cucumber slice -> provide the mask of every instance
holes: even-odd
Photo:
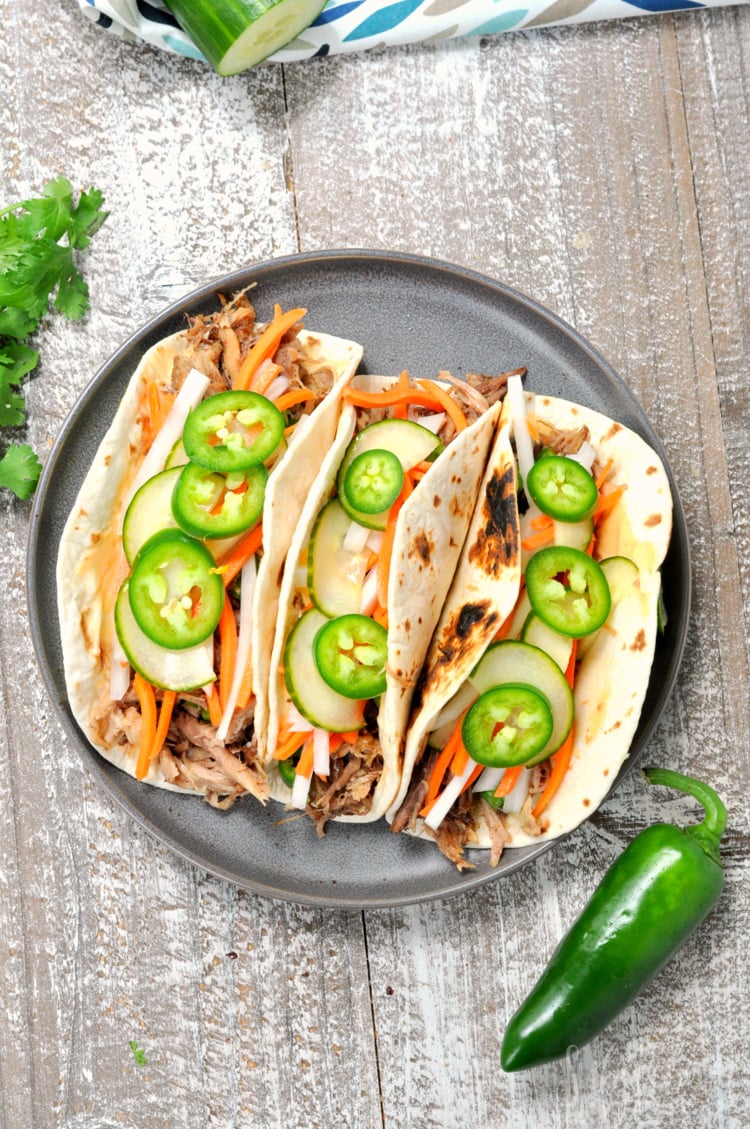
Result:
[[[495,686],[503,684],[527,684],[546,698],[552,710],[553,732],[546,746],[530,761],[529,765],[540,763],[557,750],[566,738],[572,726],[574,713],[574,703],[571,689],[556,661],[542,650],[525,642],[506,640],[490,646],[470,676],[471,683],[480,694]]]
[[[189,461],[188,455],[185,451],[181,436],[173,445],[165,461],[165,470],[173,467],[186,465]]]
[[[217,72],[223,76],[239,73],[254,66],[294,39],[315,20],[325,5],[321,0],[165,0],[165,4]]]
[[[308,553],[307,584],[313,601],[319,610],[331,618],[360,611],[365,562],[369,554],[367,548],[362,552],[349,552],[344,547],[344,541],[352,520],[337,500],[333,499],[323,507],[317,518],[311,534]]]
[[[283,661],[287,688],[293,703],[300,713],[316,727],[332,732],[346,732],[358,730],[363,724],[362,705],[359,701],[347,698],[333,690],[324,680],[317,667],[314,656],[314,641],[318,631],[330,620],[314,607],[304,613],[292,628],[286,643]]]
[[[216,676],[213,667],[213,639],[180,651],[172,651],[155,644],[146,636],[137,623],[131,609],[128,591],[128,581],[124,581],[119,591],[115,606],[115,625],[118,638],[130,663],[148,682],[160,688],[181,691],[193,690],[214,681]]]
[[[346,471],[357,456],[369,450],[388,450],[399,458],[404,472],[430,456],[441,443],[435,434],[419,424],[410,420],[386,419],[367,426],[352,439],[346,451],[337,475],[337,486],[340,503],[352,519],[368,528],[385,530],[389,509],[380,514],[368,514],[359,512],[348,502],[343,488]]]
[[[554,521],[554,534],[553,545],[558,546],[563,546],[577,549],[583,552],[587,550],[593,536],[594,530],[593,518],[587,518],[579,522],[568,523],[559,521]]]
[[[611,600],[610,617],[614,608],[630,591],[639,586],[640,575],[638,567],[631,559],[620,556],[605,559],[599,562],[610,589]],[[577,656],[578,661],[583,659],[602,630],[607,629],[605,624],[598,631],[579,640]]]
[[[566,671],[573,648],[573,639],[560,634],[545,624],[533,611],[528,617],[521,632],[521,640],[544,651],[553,658],[563,673]]]
[[[172,495],[177,481],[181,474],[181,466],[176,465],[149,478],[135,493],[126,511],[123,522],[123,547],[128,563],[132,565],[139,550],[151,536],[162,530],[179,528],[172,512]]]

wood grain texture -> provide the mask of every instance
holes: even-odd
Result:
[[[78,186],[101,186],[112,212],[85,261],[93,308],[82,325],[50,319],[38,336],[43,362],[27,389],[30,440],[43,455],[94,371],[147,316],[207,279],[253,261],[301,250],[361,246],[420,252],[482,270],[536,298],[582,331],[635,391],[662,438],[675,473],[690,530],[695,586],[687,653],[677,687],[646,756],[704,776],[728,797],[727,890],[715,912],[670,966],[596,1042],[559,1064],[514,1077],[502,1074],[497,1058],[505,1023],[607,867],[646,821],[693,819],[694,805],[645,786],[637,773],[566,843],[515,875],[454,900],[376,913],[333,913],[264,901],[202,874],[150,839],[90,778],[65,740],[38,676],[29,638],[24,562],[29,507],[0,494],[3,600],[0,604],[0,963],[0,1129],[154,1129],[475,1127],[699,1129],[744,1129],[750,1120],[747,1044],[750,827],[744,797],[750,777],[750,531],[747,361],[750,323],[750,7],[541,31],[315,60],[220,81],[200,65],[115,40],[83,20],[69,0],[1,1],[0,199],[18,199],[62,171]],[[147,1065],[136,1064],[128,1041],[145,1048]]]

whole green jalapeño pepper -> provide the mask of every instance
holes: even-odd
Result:
[[[645,775],[649,782],[675,788],[696,798],[706,810],[702,823],[683,829],[659,822],[640,833],[611,867],[576,922],[557,947],[538,983],[509,1022],[502,1045],[501,1064],[505,1071],[517,1071],[552,1061],[583,1045],[599,1034],[661,969],[713,908],[722,890],[724,879],[718,848],[726,823],[727,812],[719,796],[708,785],[668,769],[646,768]]]

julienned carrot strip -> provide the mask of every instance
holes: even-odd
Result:
[[[537,425],[537,419],[534,413],[529,412],[526,416],[526,421],[527,427],[533,441],[538,443],[539,439],[539,433]]]
[[[614,459],[610,458],[598,475],[595,480],[597,488],[599,491],[608,477],[614,465]]]
[[[223,713],[218,693],[213,682],[204,688],[205,691],[210,722],[217,729],[222,722]]]
[[[566,740],[550,760],[552,770],[546,785],[532,811],[534,817],[541,815],[559,788],[568,769],[572,755],[574,739],[572,728]]]
[[[548,529],[553,526],[553,520],[548,514],[540,514],[530,520],[529,524],[532,529],[537,530]]]
[[[221,646],[219,681],[219,698],[223,712],[226,707],[233,679],[236,660],[238,638],[236,621],[234,611],[230,599],[226,596],[218,626]]]
[[[549,543],[554,538],[554,526],[551,525],[540,530],[529,537],[522,540],[522,548],[529,551],[539,548]]]
[[[290,733],[277,747],[273,755],[274,761],[283,761],[294,755],[298,750],[310,736],[309,731],[295,732]]]
[[[158,755],[165,743],[177,696],[175,691],[171,690],[165,690],[162,696],[162,700],[159,712],[159,717],[153,746],[150,755],[150,759],[154,759]]]
[[[233,581],[247,562],[262,546],[263,538],[262,522],[260,522],[247,533],[218,563],[218,568],[220,569],[225,588]]]
[[[406,393],[399,391],[399,387],[395,386],[382,392],[369,392],[353,388],[347,388],[343,394],[343,400],[355,406],[367,408],[386,408],[403,403],[416,405],[428,408],[435,412],[442,411],[442,406],[436,397],[411,386]]]
[[[253,696],[253,672],[252,661],[249,659],[245,666],[237,695],[236,708],[241,709],[245,709]]]
[[[459,730],[459,735],[456,750],[450,766],[453,776],[460,776],[466,767],[469,757],[468,751],[466,749]]]
[[[422,460],[410,469],[409,473],[412,479],[420,479],[431,470],[434,464],[427,460]]]
[[[627,488],[622,485],[605,494],[600,494],[594,513],[595,520],[611,510],[619,501]]]
[[[458,432],[468,427],[468,422],[464,414],[448,392],[434,382],[427,380],[418,380],[417,383],[437,400],[441,407],[446,412],[456,428]]]
[[[437,797],[446,772],[455,757],[459,745],[463,744],[461,734],[463,720],[467,710],[464,710],[461,714],[434,764],[428,783],[428,789],[420,815],[425,816],[429,811]]]
[[[387,608],[389,577],[397,520],[401,507],[413,490],[413,483],[408,473],[406,472],[402,489],[398,497],[389,510],[380,551],[376,568],[377,586],[377,599],[380,606],[385,609]]]
[[[505,772],[493,794],[497,798],[505,797],[511,793],[519,779],[524,767],[523,764],[506,768]]]
[[[408,401],[405,395],[403,400],[394,406],[392,413],[393,418],[406,419],[408,412]],[[399,377],[397,385],[398,390],[402,393],[408,393],[409,387],[409,377],[408,370],[403,370]]]
[[[280,396],[273,402],[279,411],[283,412],[299,403],[314,400],[316,395],[309,389],[302,388],[293,390],[285,393]]]
[[[481,764],[477,764],[467,779],[462,789],[462,794],[466,792],[470,788],[479,777],[485,766]]]
[[[148,772],[152,750],[156,736],[157,720],[155,694],[153,686],[136,672],[134,679],[134,689],[139,701],[141,717],[141,732],[135,773],[137,780],[143,780]]]
[[[296,767],[297,774],[309,778],[312,774],[314,763],[314,745],[313,738],[309,736],[304,746]]]
[[[559,788],[566,774],[571,761],[574,743],[574,728],[572,727],[563,745],[551,756],[550,761],[552,768],[549,778],[532,812],[533,817],[537,817],[544,811]],[[572,689],[574,684],[578,641],[574,640],[570,659],[565,672],[566,679]]]
[[[259,336],[243,361],[234,384],[234,388],[248,390],[254,377],[264,360],[273,357],[283,336],[297,324],[305,315],[307,311],[303,308],[293,309],[283,315],[277,306],[273,318],[266,326]]]

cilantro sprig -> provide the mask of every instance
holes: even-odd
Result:
[[[52,305],[59,313],[72,320],[80,319],[89,307],[88,287],[78,268],[78,257],[107,217],[101,192],[94,188],[80,194],[76,204],[70,182],[62,175],[45,184],[42,197],[23,201],[0,210],[0,428],[19,428],[26,423],[26,407],[20,384],[38,364],[38,352],[26,343]],[[28,499],[34,491],[41,472],[41,465],[32,448],[25,444],[10,443],[0,458],[0,486],[10,489],[21,499]]]

